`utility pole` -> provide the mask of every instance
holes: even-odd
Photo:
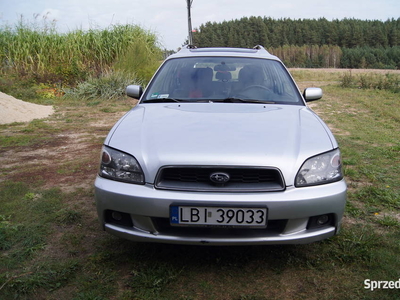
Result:
[[[185,0],[187,1],[188,17],[188,34],[189,32],[188,39],[188,43],[189,45],[193,45],[192,27],[191,18],[191,8],[193,1],[194,0]]]

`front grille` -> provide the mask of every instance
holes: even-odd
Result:
[[[161,168],[156,179],[156,188],[161,189],[189,191],[195,191],[246,192],[281,191],[285,189],[284,181],[281,173],[277,168],[251,167],[213,167],[184,166],[174,167],[170,166]],[[223,181],[214,180],[227,176],[228,180],[221,180]]]

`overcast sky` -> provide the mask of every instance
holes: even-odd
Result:
[[[175,50],[182,45],[187,37],[187,0],[0,0],[0,25],[14,25],[22,14],[26,20],[32,21],[37,14],[42,18],[46,14],[49,20],[55,19],[58,31],[65,32],[77,29],[104,28],[114,24],[135,24],[157,33],[164,48],[171,50]],[[350,18],[386,21],[389,18],[400,18],[400,0],[276,0],[272,1],[264,0],[194,0],[191,8],[193,29],[209,21],[214,22],[220,22],[252,16],[272,17],[276,19],[283,18],[289,18],[296,19],[325,17],[329,20],[336,19]]]

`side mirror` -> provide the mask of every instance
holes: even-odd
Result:
[[[321,88],[311,87],[305,89],[303,95],[306,102],[314,101],[322,98],[323,94],[322,90]]]
[[[137,99],[138,99],[142,96],[143,92],[142,86],[138,85],[130,85],[126,87],[126,92],[127,96]]]

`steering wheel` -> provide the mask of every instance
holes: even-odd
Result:
[[[262,85],[252,85],[248,86],[241,91],[244,92],[248,90],[255,89],[262,89],[268,91],[270,91],[270,89]]]
[[[238,97],[241,98],[241,97],[248,98],[253,98],[255,99],[262,98],[260,99],[265,98],[267,92],[268,93],[272,93],[272,91],[268,88],[262,85],[252,85],[245,87],[243,90],[238,93]]]

